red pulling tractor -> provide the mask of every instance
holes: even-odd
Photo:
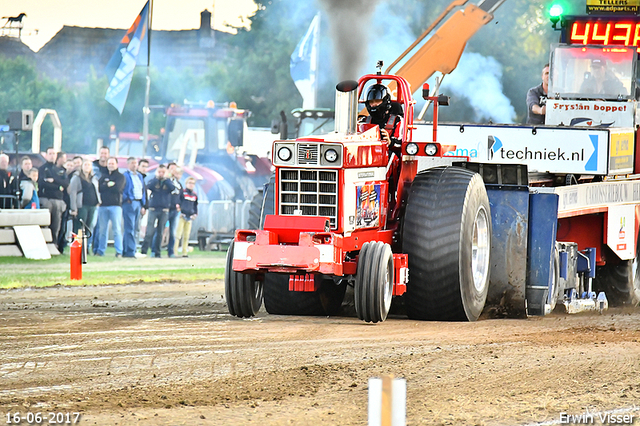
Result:
[[[421,142],[413,141],[414,102],[408,82],[400,76],[378,74],[338,84],[336,102],[336,131],[320,137],[304,137],[289,141],[276,141],[272,150],[275,175],[265,194],[262,230],[238,230],[227,256],[225,287],[229,313],[239,317],[249,317],[257,314],[263,299],[268,313],[320,315],[332,314],[341,306],[347,285],[354,286],[355,309],[359,318],[368,322],[385,321],[394,296],[403,295],[408,316],[415,319],[477,320],[484,308],[489,286],[492,225],[489,200],[482,177],[463,166],[452,166],[452,157],[443,158],[440,144],[436,142],[437,125],[433,125],[433,140]],[[358,101],[363,105],[367,86],[381,83],[394,88],[393,112],[401,117],[391,145],[384,142],[378,125],[358,124]],[[422,96],[435,102],[434,110],[449,99],[443,96],[430,98],[426,88]],[[431,159],[430,168],[418,173],[418,157]]]

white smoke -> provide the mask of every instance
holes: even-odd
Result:
[[[382,60],[384,64],[382,71],[384,72],[416,39],[405,19],[395,14],[394,10],[386,3],[382,3],[376,9],[370,27],[367,38],[368,44],[364,44],[368,49],[367,59],[360,71],[361,74],[375,73],[375,67],[378,60]],[[391,72],[395,72],[405,61],[401,61]]]
[[[494,57],[485,57],[478,53],[472,52],[464,52],[456,69],[450,74],[445,76],[440,89],[440,94],[450,89],[451,93],[445,93],[452,96],[452,105],[454,105],[455,97],[462,97],[468,100],[475,113],[475,119],[479,121],[490,120],[496,123],[513,123],[516,116],[516,112],[509,99],[504,95],[501,81],[502,75],[502,66]]]

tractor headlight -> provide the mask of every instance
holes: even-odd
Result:
[[[436,155],[437,151],[438,151],[437,146],[437,145],[432,143],[428,143],[425,147],[425,154],[428,156],[432,156]]]
[[[277,151],[277,155],[280,160],[284,162],[288,162],[292,157],[292,150],[287,147],[282,147]]]
[[[338,157],[338,153],[333,149],[329,149],[325,151],[324,156],[325,160],[330,163],[337,161]]]
[[[406,153],[409,155],[416,155],[419,149],[417,144],[412,142],[406,145]]]

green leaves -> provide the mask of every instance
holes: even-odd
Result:
[[[235,101],[239,107],[253,111],[248,125],[268,127],[282,109],[287,113],[302,105],[302,99],[290,77],[289,68],[290,55],[319,9],[319,2],[302,2],[295,0],[266,0],[258,2],[257,13],[251,17],[251,29],[237,28],[237,35],[218,34],[216,41],[226,50],[226,57],[208,65],[206,70],[183,70],[167,69],[160,72],[151,67],[150,105],[166,105],[186,100],[221,103]],[[7,59],[0,56],[0,124],[4,121],[9,110],[52,108],[57,110],[63,126],[63,149],[68,152],[95,153],[96,138],[108,139],[110,125],[115,125],[118,131],[141,132],[146,81],[146,68],[140,67],[135,71],[128,100],[122,116],[104,100],[108,82],[99,69],[92,71],[85,84],[74,86],[38,74],[34,64],[23,58]],[[526,90],[540,82],[540,70],[549,59],[549,45],[559,41],[559,32],[552,30],[548,10],[552,3],[547,0],[507,0],[495,13],[494,20],[481,29],[467,44],[466,51],[495,58],[502,68],[502,87],[517,112],[516,123],[526,118]],[[373,16],[387,23],[393,22],[394,28],[371,24],[371,39],[380,38],[391,51],[395,50],[390,40],[398,33],[396,25],[406,25],[402,29],[416,37],[444,10],[451,0],[432,0],[425,2],[410,0],[388,0],[379,4]],[[335,56],[329,34],[329,19],[321,9],[318,106],[332,108],[337,80]],[[459,97],[451,100],[455,108],[442,109],[442,118],[447,121],[473,121],[473,107],[466,99]],[[584,0],[561,0],[565,15],[585,13]],[[159,134],[165,119],[163,114],[154,108],[150,116],[150,133]],[[52,138],[52,127],[46,120],[42,134],[42,146],[48,146]],[[22,147],[26,149],[31,135],[26,131],[21,137]],[[369,51],[369,63],[374,64],[380,51]],[[361,40],[361,47],[366,50],[370,40]]]

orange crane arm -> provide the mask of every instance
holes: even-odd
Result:
[[[469,4],[464,10],[458,10],[447,20],[437,30],[418,51],[405,62],[395,74],[404,78],[408,81],[414,92],[437,71],[447,75],[456,68],[468,40],[482,27],[493,19],[492,12],[506,0],[487,0],[478,5]],[[385,72],[390,73],[392,68],[406,56],[444,17],[452,8],[464,4],[467,0],[455,0],[443,13],[434,24],[429,27],[412,46],[407,49]]]

